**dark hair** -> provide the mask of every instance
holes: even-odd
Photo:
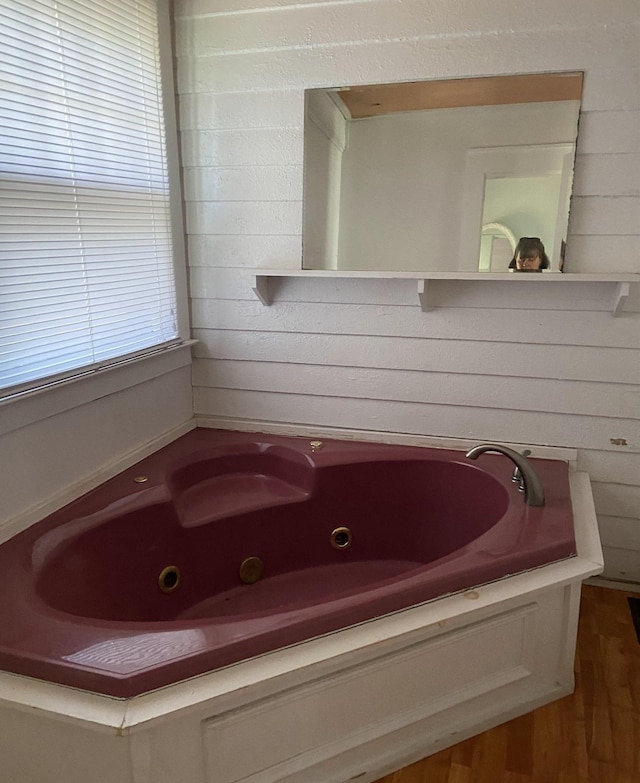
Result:
[[[546,254],[544,246],[539,237],[521,237],[518,242],[514,251],[514,255],[509,265],[509,269],[516,269],[516,259],[519,254],[521,258],[526,257],[539,256],[541,260],[539,269],[545,269],[549,268],[550,264],[549,258]]]

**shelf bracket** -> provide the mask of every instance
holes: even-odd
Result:
[[[617,286],[612,311],[612,315],[615,316],[619,315],[623,309],[630,292],[630,282],[620,282]]]
[[[257,274],[253,278],[253,283],[252,290],[263,305],[267,306],[271,305],[271,301],[269,287],[269,277]]]
[[[419,279],[417,282],[418,297],[422,311],[426,312],[429,310],[428,299],[428,286],[429,280]]]

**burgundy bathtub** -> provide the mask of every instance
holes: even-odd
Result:
[[[0,669],[118,697],[128,697],[394,611],[575,555],[567,467],[557,461],[533,460],[548,500],[543,508],[528,507],[510,479],[513,465],[504,455],[487,454],[472,462],[459,452],[328,440],[315,452],[306,439],[196,429],[0,546],[0,565],[4,586],[0,610]]]

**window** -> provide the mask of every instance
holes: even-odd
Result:
[[[179,343],[173,259],[172,223],[164,124],[156,0],[15,0],[0,8],[0,62],[4,84],[0,98],[0,396],[9,396]]]

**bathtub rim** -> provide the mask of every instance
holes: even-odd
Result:
[[[488,617],[502,604],[503,611],[524,599],[533,600],[536,594],[581,582],[602,572],[604,564],[588,473],[570,472],[569,477],[577,556],[496,581],[470,591],[458,593],[401,610],[246,660],[135,696],[126,698],[109,696],[6,672],[0,672],[0,702],[22,710],[47,713],[54,717],[103,731],[115,731],[120,735],[139,730],[146,724],[195,709],[204,703],[214,701],[239,706],[266,695],[316,679],[329,671],[357,665],[383,654],[383,648],[396,649],[411,644],[411,639],[428,627],[433,628],[434,635],[448,631],[447,623],[467,624]],[[569,644],[564,654],[573,656],[573,646]],[[574,629],[567,629],[567,638],[575,638]]]
[[[323,426],[313,427],[306,425],[284,425],[272,422],[252,421],[210,417],[195,417],[105,464],[102,468],[68,486],[53,496],[7,519],[0,518],[0,545],[28,528],[116,476],[175,440],[197,428],[226,430],[265,436],[274,435],[306,438],[310,440],[325,438],[340,441],[353,441],[446,450],[465,451],[482,442],[481,438],[463,439],[438,436],[368,430],[349,429]],[[519,451],[528,448],[533,458],[554,459],[567,463],[570,473],[577,471],[578,450],[574,448],[500,440],[501,444]]]
[[[250,433],[257,435],[293,437],[314,440],[325,438],[330,440],[417,447],[458,451],[466,451],[476,445],[487,442],[499,443],[520,451],[525,448],[530,449],[532,458],[553,459],[566,462],[571,472],[577,472],[578,449],[573,447],[539,444],[491,438],[456,438],[444,436],[371,430],[350,429],[323,425],[318,426],[287,424],[268,421],[238,419],[210,416],[195,416],[195,428],[212,429]]]

